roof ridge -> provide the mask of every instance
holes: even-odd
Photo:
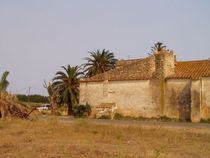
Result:
[[[178,62],[198,62],[209,61],[209,59],[203,59],[199,60],[195,60],[183,61],[175,61]]]
[[[110,70],[100,74],[98,74],[89,78],[87,78],[83,81],[102,81],[107,79],[110,80],[136,80],[147,79],[151,78],[154,70],[152,68],[152,73],[150,73],[151,71],[150,70],[151,66],[150,59],[153,61],[153,58],[150,58],[151,56],[145,58],[124,60],[125,61],[132,61],[124,64],[123,65],[123,59],[121,66],[117,67],[117,64],[116,67]],[[208,59],[199,60],[181,61],[176,61],[175,66],[175,73],[171,75],[166,77],[166,79],[185,79],[199,79],[200,77],[209,76],[210,78],[210,60]]]

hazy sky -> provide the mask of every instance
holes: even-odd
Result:
[[[88,56],[88,51],[105,48],[114,52],[116,57],[120,59],[135,58],[141,58],[146,56],[153,44],[159,41],[164,42],[165,45],[176,52],[178,60],[207,59],[210,57],[210,0],[32,0],[0,0],[0,73],[6,70],[10,70],[9,80],[10,82],[9,91],[15,93],[23,93],[27,94],[30,85],[32,93],[46,94],[45,90],[42,85],[44,80],[50,81],[53,77],[57,70],[61,70],[61,66],[69,64],[73,65],[77,65],[84,62],[83,58]]]

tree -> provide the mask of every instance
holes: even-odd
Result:
[[[0,91],[6,91],[7,88],[9,84],[9,80],[8,82],[7,78],[9,74],[9,71],[5,71],[2,75],[0,82]]]
[[[37,94],[30,95],[20,94],[16,94],[17,97],[19,101],[28,102],[30,96],[30,100],[31,102],[40,103],[49,103],[48,97]]]
[[[49,82],[48,86],[47,84],[44,80],[44,85],[43,85],[45,89],[46,87],[49,96],[48,99],[51,105],[51,113],[53,114],[57,113],[57,108],[58,96],[58,92],[57,94],[55,89],[50,82]]]
[[[114,58],[114,53],[110,52],[107,50],[103,49],[102,51],[98,50],[91,52],[89,52],[90,56],[91,57],[87,57],[84,59],[88,61],[86,62],[88,63],[84,64],[84,72],[86,77],[90,77],[95,75],[98,74],[103,73],[111,69],[115,68],[115,66],[117,59]]]
[[[164,45],[162,44],[164,43],[158,42],[156,44],[155,43],[153,47],[151,47],[152,54],[157,51],[157,52],[163,50],[161,49],[166,49],[166,46]]]
[[[66,102],[68,109],[68,115],[71,115],[72,113],[72,106],[78,104],[79,100],[79,80],[82,76],[83,74],[84,73],[79,70],[81,70],[79,66],[72,67],[69,65],[65,66],[67,67],[62,66],[62,67],[64,70],[64,72],[60,71],[57,72],[55,77],[53,79],[52,87],[55,88],[56,93],[58,93],[60,97],[60,102],[61,104],[65,104]]]

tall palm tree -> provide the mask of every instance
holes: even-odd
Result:
[[[103,73],[111,69],[115,68],[115,66],[117,59],[115,59],[114,54],[108,50],[103,49],[102,51],[98,50],[91,52],[89,52],[90,56],[91,57],[87,57],[84,59],[88,61],[86,62],[88,63],[84,64],[84,72],[86,77],[90,77],[95,75],[98,74]]]
[[[157,52],[163,50],[161,49],[166,49],[166,46],[164,45],[162,44],[164,43],[158,42],[156,43],[155,43],[153,47],[151,47],[152,54],[157,51]]]
[[[8,82],[7,78],[9,74],[9,71],[5,71],[2,75],[0,82],[0,91],[6,91],[7,88],[9,84],[9,80]]]
[[[74,66],[67,65],[66,67],[62,66],[62,67],[64,70],[64,72],[60,71],[57,72],[55,78],[54,76],[52,85],[60,96],[61,97],[60,102],[61,103],[63,104],[66,103],[68,108],[68,115],[71,115],[72,113],[72,109],[73,105],[77,104],[79,100],[79,80],[82,76],[83,74],[84,73],[79,70],[81,70],[78,66],[72,67]]]

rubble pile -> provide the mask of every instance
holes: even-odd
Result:
[[[36,108],[33,108],[31,109],[24,104],[18,101],[17,97],[14,95],[10,94],[6,92],[0,92],[0,118],[11,117],[19,118],[24,119],[29,119],[29,117],[35,109]]]

